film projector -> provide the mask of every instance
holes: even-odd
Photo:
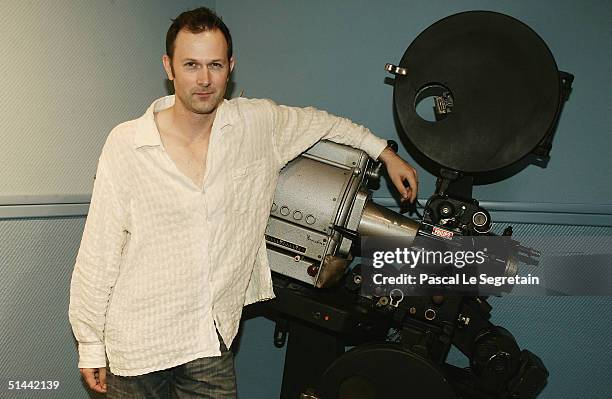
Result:
[[[287,346],[281,399],[379,399],[396,398],[477,399],[502,398],[525,399],[537,397],[547,382],[548,372],[540,358],[526,349],[521,349],[509,331],[489,321],[491,309],[486,296],[438,295],[395,298],[386,291],[367,295],[361,288],[364,279],[360,265],[350,265],[359,254],[362,236],[402,238],[407,246],[417,238],[434,240],[440,230],[457,237],[491,235],[492,217],[472,196],[473,185],[501,181],[531,164],[546,166],[558,118],[571,89],[573,75],[559,71],[549,48],[533,30],[514,18],[494,12],[472,11],[449,16],[428,27],[409,45],[398,65],[387,64],[385,70],[393,75],[394,113],[403,144],[419,164],[437,177],[436,190],[427,201],[417,220],[374,203],[371,189],[377,185],[382,168],[362,151],[330,142],[320,142],[285,167],[280,176],[266,232],[268,255],[277,299],[261,304],[276,320],[274,342],[277,347]],[[515,275],[521,263],[537,263],[538,252],[513,241],[515,250],[504,259],[505,274]],[[469,359],[470,368],[460,368],[445,362],[453,345]],[[501,234],[512,240],[510,226]]]

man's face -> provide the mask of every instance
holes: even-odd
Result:
[[[234,59],[227,59],[227,43],[222,33],[216,29],[194,34],[186,30],[179,31],[175,41],[173,58],[171,61],[166,54],[163,59],[164,67],[169,78],[174,84],[177,105],[181,105],[188,111],[198,114],[212,114],[223,100],[229,77],[234,65]]]

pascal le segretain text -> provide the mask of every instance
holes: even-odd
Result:
[[[471,286],[486,285],[498,287],[509,285],[540,285],[540,278],[529,274],[526,276],[490,276],[484,273],[481,274],[477,277],[458,273],[454,275],[444,275],[446,276],[430,275],[422,272],[418,276],[404,273],[397,276],[387,276],[377,273],[372,276],[374,284],[381,285],[428,285],[432,286],[449,285],[458,285]]]

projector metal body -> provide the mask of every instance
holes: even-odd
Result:
[[[280,175],[266,231],[269,264],[273,271],[319,288],[331,286],[341,278],[351,260],[351,248],[359,234],[368,234],[404,236],[408,239],[416,234],[419,224],[411,219],[387,210],[371,202],[371,192],[367,187],[368,180],[378,180],[377,166],[364,151],[323,140],[288,164]]]

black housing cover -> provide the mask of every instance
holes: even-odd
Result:
[[[487,11],[469,11],[446,17],[427,28],[412,42],[403,55],[399,66],[406,69],[406,75],[397,75],[394,84],[394,97],[395,111],[410,148],[417,151],[417,160],[425,158],[431,165],[425,165],[435,175],[440,175],[440,168],[455,170],[474,177],[476,182],[500,180],[495,176],[504,174],[504,169],[515,167],[554,131],[563,100],[562,80],[553,56],[546,44],[531,28],[516,19],[503,14]],[[452,112],[434,122],[423,119],[416,112],[417,96],[422,96],[423,90],[436,84],[451,91],[453,103]]]

